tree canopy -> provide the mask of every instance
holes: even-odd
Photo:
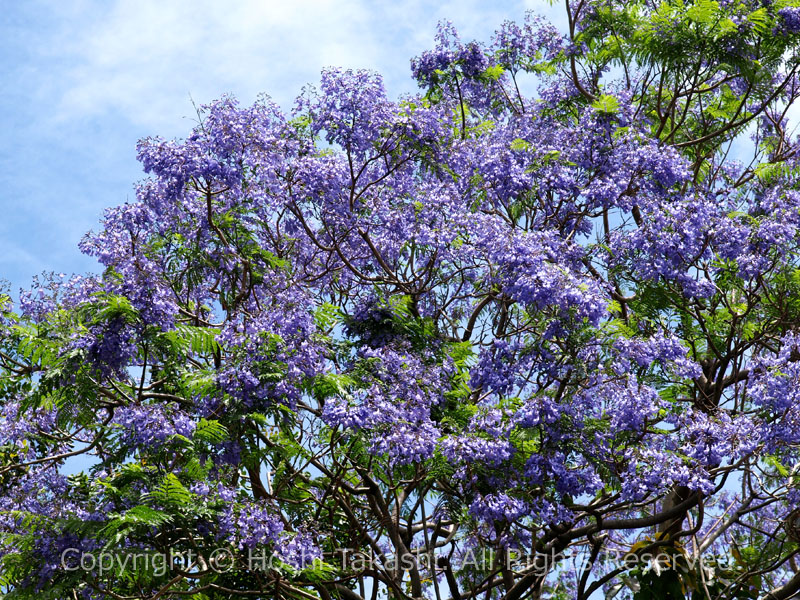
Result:
[[[199,110],[197,124],[184,140],[144,139],[137,150],[147,177],[137,187],[136,201],[106,211],[99,231],[87,234],[79,247],[103,265],[100,275],[43,278],[17,302],[3,294],[0,309],[0,586],[5,598],[139,598],[432,599],[612,598],[783,599],[800,592],[800,193],[800,144],[786,117],[800,93],[800,3],[796,0],[567,0],[568,31],[564,34],[537,16],[502,24],[490,43],[463,42],[450,24],[440,23],[435,47],[411,61],[420,92],[394,101],[374,72],[330,69],[284,113],[266,97],[246,108],[227,96]]]

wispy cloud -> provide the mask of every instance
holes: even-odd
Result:
[[[80,5],[70,14],[65,14],[61,48],[72,57],[56,90],[58,115],[63,118],[112,113],[156,130],[173,129],[177,117],[187,114],[190,94],[203,103],[227,91],[250,101],[258,92],[269,92],[281,105],[288,106],[303,84],[317,80],[320,68],[327,66],[375,68],[385,74],[391,92],[411,91],[407,65],[411,56],[431,45],[436,21],[443,18],[452,18],[467,37],[487,37],[505,18],[521,18],[526,7],[524,2],[488,3],[475,0],[456,2],[371,2],[367,0],[299,0],[293,3],[271,0],[241,0],[233,3],[208,0],[119,0],[103,11],[95,11],[97,6]]]
[[[290,3],[259,0],[244,0],[236,3],[180,0],[169,2],[120,0],[106,13],[100,16],[66,47],[74,55],[74,65],[66,72],[58,107],[60,115],[118,113],[138,124],[156,127],[174,125],[177,111],[186,111],[190,94],[203,102],[228,91],[249,98],[270,88],[277,100],[285,103],[293,92],[284,87],[300,78],[310,78],[321,63],[342,63],[351,65],[375,54],[373,37],[363,25],[364,12],[359,3],[352,0]]]

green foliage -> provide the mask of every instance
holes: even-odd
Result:
[[[176,475],[169,473],[163,477],[161,484],[152,491],[149,495],[152,499],[160,504],[176,508],[188,507],[192,498],[192,494],[184,486]]]
[[[124,514],[111,515],[105,526],[100,531],[101,536],[108,539],[108,545],[119,542],[136,531],[145,530],[167,524],[172,520],[172,516],[167,513],[154,509],[146,505],[140,505],[127,510]]]
[[[171,346],[174,352],[185,355],[193,353],[200,355],[212,355],[220,350],[220,346],[216,339],[220,332],[219,328],[205,327],[200,327],[179,323],[175,328],[163,333],[162,336]]]
[[[602,113],[613,114],[618,112],[620,107],[618,99],[615,96],[604,94],[592,102],[591,106],[597,111]]]
[[[194,438],[200,440],[214,444],[220,443],[228,438],[228,429],[217,420],[210,420],[202,417],[198,422],[194,434]]]

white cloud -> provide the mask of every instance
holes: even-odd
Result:
[[[156,128],[175,121],[177,111],[186,115],[190,94],[200,101],[207,101],[225,92],[233,92],[251,99],[259,91],[272,90],[278,101],[286,105],[297,90],[286,89],[286,85],[310,76],[327,62],[354,65],[375,54],[373,35],[365,35],[362,6],[358,0],[286,3],[269,0],[243,0],[239,2],[130,0],[118,0],[110,10],[97,16],[88,27],[79,28],[65,47],[73,62],[58,87],[60,116],[80,115],[93,116],[107,112],[117,112],[137,124]]]
[[[391,93],[413,90],[408,67],[410,57],[431,46],[436,22],[444,17],[453,20],[465,37],[485,39],[506,18],[523,18],[526,2],[514,0],[499,5],[473,0],[435,3],[418,0],[402,2],[359,0],[297,0],[293,2],[270,0],[241,0],[234,2],[207,0],[118,0],[102,9],[95,3],[80,3],[61,14],[62,30],[56,34],[67,65],[59,75],[51,79],[49,93],[55,97],[57,119],[90,118],[113,114],[149,131],[168,135],[182,133],[187,126],[178,119],[192,113],[189,94],[202,104],[229,91],[248,103],[260,92],[267,92],[283,106],[289,106],[303,84],[317,81],[320,68],[330,66],[375,68],[384,74]]]

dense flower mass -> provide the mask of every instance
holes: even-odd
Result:
[[[800,3],[793,1],[586,2],[568,4],[567,32],[536,16],[503,23],[489,44],[462,40],[451,23],[440,23],[434,47],[410,62],[420,93],[397,100],[388,97],[378,73],[327,68],[318,87],[307,87],[287,113],[264,96],[247,108],[228,96],[200,109],[201,122],[182,140],[144,139],[137,152],[147,177],[136,188],[136,201],[106,211],[101,226],[79,244],[103,269],[94,277],[44,276],[13,305],[9,294],[0,296],[0,586],[7,598],[229,598],[518,600],[522,598],[789,598],[800,592],[795,556],[800,552],[800,142],[787,121],[800,91]],[[102,551],[112,557],[111,566],[74,557]]]

